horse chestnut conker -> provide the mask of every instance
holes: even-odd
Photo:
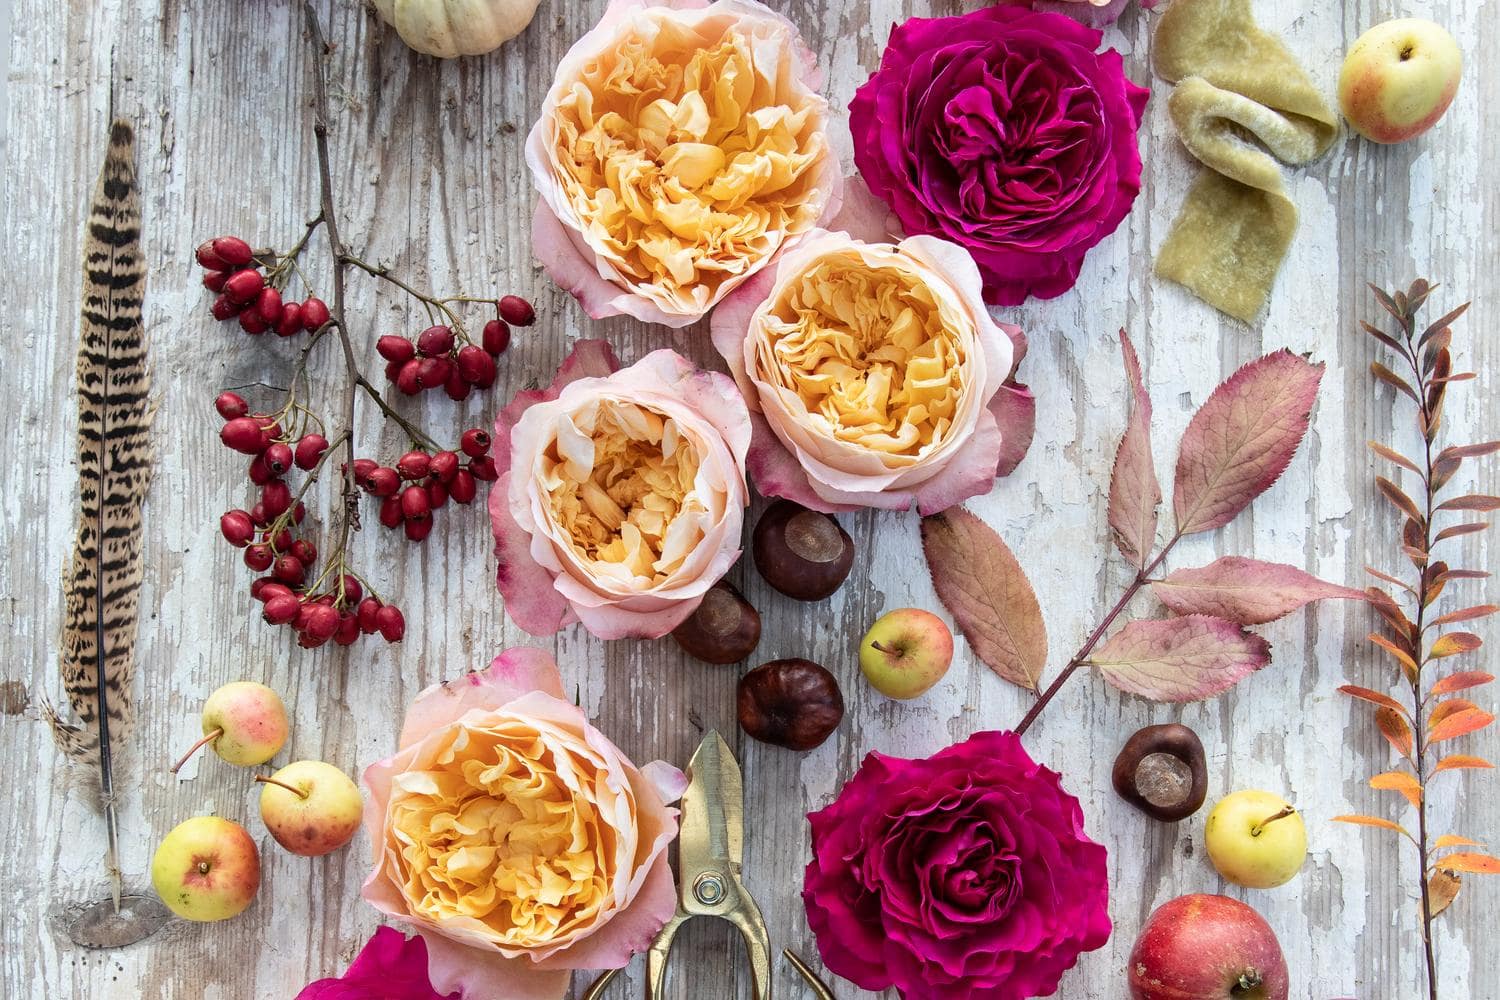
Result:
[[[745,659],[755,648],[761,635],[761,618],[755,608],[731,585],[721,581],[708,591],[696,610],[671,633],[682,649],[695,658],[714,664],[730,664]]]
[[[740,679],[737,690],[737,713],[739,724],[746,734],[760,741],[798,751],[810,750],[822,744],[840,724],[844,714],[844,702],[836,679],[828,670],[810,660],[793,658],[772,661],[753,669]]]
[[[1147,815],[1162,822],[1177,822],[1195,813],[1204,804],[1207,788],[1206,758],[1202,744],[1195,731],[1176,723],[1144,727],[1126,742],[1114,764],[1112,781],[1118,795]]]
[[[779,500],[768,508],[756,525],[752,539],[752,556],[759,572],[775,589],[792,598],[805,601],[821,600],[835,592],[850,573],[854,556],[852,539],[833,517],[787,500]]]

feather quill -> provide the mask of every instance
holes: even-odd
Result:
[[[76,722],[68,722],[49,709],[54,734],[69,759],[96,767],[107,838],[106,864],[118,912],[122,880],[118,862],[118,828],[113,770],[114,745],[133,722],[132,686],[142,564],[142,510],[152,468],[150,379],[142,314],[146,270],[140,247],[141,221],[134,161],[134,133],[127,121],[113,122],[107,154],[93,196],[84,239],[82,313],[77,361],[79,506],[73,554],[63,580],[65,610],[60,655],[61,676]]]

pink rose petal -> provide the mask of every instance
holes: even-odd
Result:
[[[518,647],[507,650],[495,659],[487,669],[470,673],[456,680],[431,686],[418,695],[408,710],[398,744],[403,749],[435,730],[458,720],[470,711],[497,709],[532,691],[541,691],[560,699],[565,698],[558,665],[549,652],[529,647]]]
[[[425,926],[417,926],[417,930],[426,942],[429,956],[429,977],[434,988],[444,992],[462,991],[463,1000],[564,1000],[571,982],[571,972],[565,969],[543,970],[528,958],[506,958],[497,952],[485,951],[456,942]]]

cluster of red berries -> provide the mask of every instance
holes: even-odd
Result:
[[[528,326],[536,319],[531,304],[518,296],[506,295],[496,303],[499,317],[485,323],[480,345],[460,341],[461,334],[452,327],[439,325],[426,328],[414,341],[398,335],[388,335],[378,338],[376,349],[386,362],[385,375],[404,395],[415,395],[427,389],[443,388],[447,395],[456,401],[464,400],[473,389],[487,389],[493,385],[498,375],[496,360],[509,346],[512,326]]]
[[[403,528],[409,541],[423,541],[433,528],[432,513],[450,501],[466,505],[476,499],[478,482],[494,482],[498,477],[496,466],[488,454],[491,438],[483,429],[473,428],[463,432],[459,451],[442,450],[431,453],[420,449],[407,452],[392,467],[380,465],[369,459],[356,459],[354,463],[355,482],[369,494],[382,500],[378,519],[387,529]]]
[[[294,532],[305,518],[305,506],[295,499],[284,476],[294,467],[308,472],[318,468],[330,444],[322,434],[308,433],[293,441],[273,415],[250,412],[247,402],[235,392],[224,392],[214,405],[225,422],[220,432],[222,442],[236,452],[252,456],[247,476],[261,492],[250,510],[232,509],[221,516],[220,529],[227,542],[243,550],[244,563],[255,572],[267,574],[251,583],[251,596],[264,604],[263,616],[268,623],[292,625],[303,648],[316,648],[330,641],[350,646],[361,634],[379,633],[389,642],[401,641],[406,623],[400,609],[363,594],[363,586],[350,573],[339,574],[322,590],[323,578],[307,583],[317,565],[318,551],[313,541]]]
[[[215,318],[224,321],[237,318],[242,329],[249,334],[258,335],[273,329],[279,336],[288,337],[304,331],[316,332],[330,320],[330,313],[326,304],[314,296],[303,302],[283,301],[280,290],[267,283],[250,244],[236,236],[220,236],[201,244],[196,251],[196,259],[206,269],[203,279],[204,286],[218,295],[209,310]]]

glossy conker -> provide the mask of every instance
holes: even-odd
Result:
[[[1207,790],[1206,758],[1202,744],[1196,733],[1188,727],[1173,723],[1142,728],[1128,740],[1115,761],[1112,776],[1113,785],[1120,796],[1148,816],[1163,822],[1177,822],[1190,816],[1203,806]]]
[[[761,618],[755,608],[729,583],[721,581],[707,592],[695,612],[671,633],[683,650],[695,658],[714,664],[730,664],[745,659],[757,646],[761,632]]]
[[[833,517],[787,500],[779,500],[771,505],[760,518],[753,532],[752,553],[757,569],[769,584],[785,595],[803,601],[821,600],[833,594],[848,576],[853,564],[854,550],[852,539]]]
[[[836,679],[828,670],[810,660],[793,658],[772,661],[755,668],[740,678],[737,691],[737,712],[739,724],[746,734],[760,741],[798,751],[810,750],[822,744],[840,724],[844,714],[844,702]]]

